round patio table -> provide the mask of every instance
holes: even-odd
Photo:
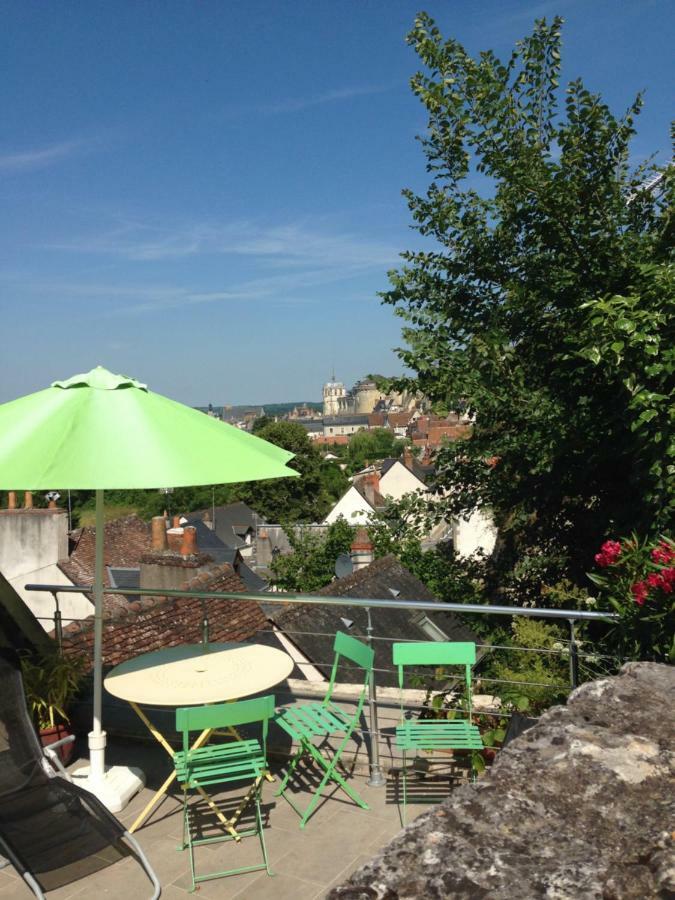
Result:
[[[127,701],[169,755],[173,757],[173,749],[141,709],[139,705],[178,707],[231,701],[262,692],[285,680],[292,671],[294,663],[291,657],[281,650],[257,644],[214,643],[206,645],[192,645],[172,647],[140,655],[117,666],[105,677],[104,686],[110,694]],[[129,829],[132,833],[145,821],[176,777],[175,771],[167,779]],[[212,731],[203,731],[194,743],[193,748],[201,746],[207,742]]]

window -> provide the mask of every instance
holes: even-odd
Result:
[[[424,632],[424,634],[432,640],[441,642],[449,640],[448,636],[425,614],[421,614],[413,619],[414,623]]]

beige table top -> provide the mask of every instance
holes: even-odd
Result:
[[[147,653],[120,664],[109,673],[104,682],[107,691],[118,698],[139,704],[162,706],[186,706],[235,700],[267,690],[287,678],[295,665],[290,656],[281,650],[257,644],[219,643],[208,645],[208,651],[201,645],[178,646]]]

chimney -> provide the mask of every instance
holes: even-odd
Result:
[[[196,529],[192,526],[170,529],[164,533],[168,541],[168,549],[159,550],[156,545],[161,539],[159,527],[164,527],[163,517],[153,517],[152,526],[152,548],[150,552],[143,555],[140,562],[140,583],[142,587],[156,590],[158,596],[162,595],[163,590],[180,590],[186,582],[192,579],[197,575],[210,570],[214,564],[213,558],[198,551],[196,539]]]
[[[166,535],[169,552],[180,553],[181,551],[183,540],[183,533],[184,529],[181,527],[172,527],[166,530]]]
[[[196,534],[196,527],[187,525],[183,528],[183,539],[180,552],[183,557],[194,556],[198,554]]]
[[[369,565],[373,560],[373,545],[365,528],[359,528],[351,545],[350,552],[353,565],[353,570],[357,571]]]
[[[8,509],[13,510],[17,508],[17,496],[16,491],[8,491]]]
[[[152,542],[151,544],[153,552],[165,552],[168,548],[165,517],[161,516],[154,516],[152,519]]]
[[[33,509],[33,496],[31,491],[24,491],[24,507],[27,509]]]
[[[405,447],[403,455],[403,464],[406,468],[410,470],[412,469],[413,461],[414,457],[412,451],[410,447]]]
[[[363,493],[369,503],[374,507],[376,502],[376,494],[379,490],[380,477],[378,472],[373,472],[364,476],[362,481]]]

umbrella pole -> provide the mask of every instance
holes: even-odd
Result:
[[[102,728],[102,699],[103,677],[102,640],[103,636],[104,542],[104,490],[96,490],[96,524],[94,596],[95,600],[94,623],[94,653],[93,726],[88,738],[90,760],[89,766],[73,775],[81,785],[98,797],[112,813],[120,812],[137,792],[145,786],[145,777],[141,770],[133,767],[114,766],[106,770],[105,763],[106,733]]]
[[[94,620],[94,661],[93,710],[93,728],[89,735],[90,767],[90,775],[93,781],[103,778],[105,770],[105,756],[106,734],[102,729],[102,664],[103,607],[104,565],[104,491],[97,488],[96,493],[95,573],[94,592],[95,605]]]

